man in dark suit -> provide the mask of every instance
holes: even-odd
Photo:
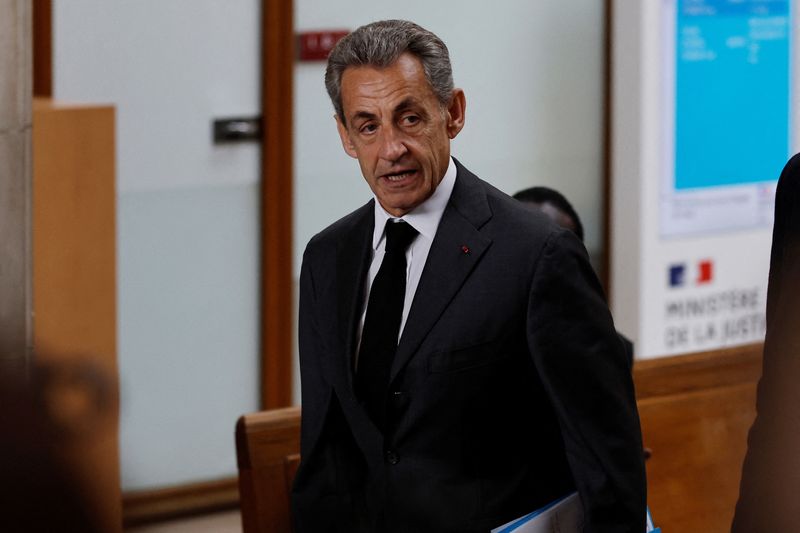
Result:
[[[757,415],[748,437],[748,448],[743,467],[739,498],[732,527],[732,533],[766,533],[796,530],[798,520],[800,481],[800,340],[800,329],[798,325],[798,311],[800,307],[800,154],[796,154],[786,165],[777,184],[766,310],[767,331],[763,351],[763,373],[758,385],[757,402]]]
[[[643,532],[646,494],[640,431],[629,368],[600,288],[578,239],[481,180],[450,156],[450,142],[465,125],[464,91],[454,88],[447,49],[438,37],[408,21],[385,21],[363,26],[338,43],[329,57],[326,80],[344,150],[357,160],[375,198],[315,236],[305,250],[301,275],[299,334],[303,408],[300,465],[291,495],[296,532],[486,532],[577,490],[584,510],[586,532]]]

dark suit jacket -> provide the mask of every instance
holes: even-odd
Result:
[[[744,464],[740,494],[733,525],[733,533],[748,533],[790,531],[797,530],[800,487],[800,331],[800,199],[800,155],[795,155],[786,165],[781,175],[777,188],[767,301],[767,329],[764,347],[763,372],[758,386],[757,416],[749,434],[747,455]]]
[[[579,239],[482,181],[457,163],[457,180],[430,251],[399,345],[391,373],[388,422],[386,438],[375,428],[353,393],[353,360],[374,222],[372,201],[313,237],[305,252],[301,276],[299,336],[303,410],[300,465],[293,488],[292,503],[297,533],[352,532],[485,532],[578,488],[586,512],[586,532],[643,532],[645,520],[645,482],[640,431],[629,367],[597,280]]]

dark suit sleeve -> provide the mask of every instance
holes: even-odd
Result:
[[[301,380],[301,395],[303,410],[301,421],[301,463],[293,483],[291,500],[294,528],[298,533],[311,533],[327,531],[333,528],[324,520],[334,515],[336,510],[335,487],[326,469],[331,466],[315,451],[316,443],[320,438],[333,388],[324,380],[321,361],[324,353],[318,326],[315,302],[315,288],[311,265],[311,253],[307,250],[304,256],[300,279],[299,316],[298,324]]]
[[[314,419],[315,414],[324,412],[325,406],[321,404],[325,399],[329,387],[322,377],[321,360],[322,352],[321,339],[315,313],[315,291],[310,258],[311,253],[307,251],[304,255],[300,279],[298,334],[298,345],[300,357],[301,387],[301,399],[304,411],[301,421],[301,455],[309,455],[315,433],[319,430],[320,421]]]
[[[616,532],[642,533],[645,526],[646,488],[640,428],[631,375],[624,348],[615,329],[600,286],[580,242],[568,232],[558,230],[550,236],[537,264],[528,309],[528,341],[533,359],[558,418],[569,463],[585,512],[585,533]]]

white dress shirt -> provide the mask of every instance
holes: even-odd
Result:
[[[372,245],[373,252],[365,289],[365,296],[358,328],[358,342],[359,346],[372,284],[378,272],[385,253],[385,225],[387,220],[402,220],[411,225],[418,233],[406,252],[407,267],[406,274],[406,286],[401,324],[398,336],[398,342],[404,328],[418,284],[440,221],[451,195],[455,183],[457,170],[451,157],[446,173],[432,195],[411,211],[399,218],[393,216],[384,210],[376,196],[374,213],[375,221]]]

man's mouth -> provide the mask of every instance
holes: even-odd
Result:
[[[400,172],[384,174],[386,175],[382,176],[390,182],[400,182],[416,173],[416,169],[405,170]]]

